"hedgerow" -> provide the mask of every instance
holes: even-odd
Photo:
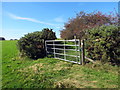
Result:
[[[44,44],[45,40],[52,40],[56,39],[56,35],[55,34],[52,30],[53,29],[44,28],[46,29],[41,30],[43,31],[38,31],[31,33],[26,34],[24,37],[20,38],[19,42],[18,40],[18,45],[20,52],[21,55],[24,56],[28,56],[30,58],[34,59],[43,58],[45,55],[45,48]]]
[[[103,26],[94,28],[87,31],[86,38],[86,49],[88,54],[86,55],[92,59],[97,60],[101,60],[103,62],[111,62],[113,65],[113,63],[116,64],[120,64],[120,60],[119,56],[120,50],[120,27],[111,25],[112,26]]]

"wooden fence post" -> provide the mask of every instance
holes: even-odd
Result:
[[[85,55],[84,44],[84,40],[81,40],[81,43],[82,53],[81,57],[82,61],[82,65],[86,64],[85,63]]]

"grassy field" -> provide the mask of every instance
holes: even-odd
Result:
[[[111,66],[107,64],[103,65],[94,65],[90,63],[85,65],[85,66],[80,65],[62,61],[56,59],[50,58],[45,58],[36,60],[32,60],[28,58],[20,58],[19,56],[19,52],[16,46],[16,42],[18,41],[2,41],[2,88],[117,88],[118,86],[118,67],[116,66]],[[0,43],[1,45],[1,41]]]

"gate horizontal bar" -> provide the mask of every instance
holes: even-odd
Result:
[[[56,46],[80,46],[78,45],[70,45],[64,44],[66,45],[62,44],[54,44]],[[47,44],[48,45],[54,46],[53,45],[53,44]]]
[[[70,42],[74,41],[72,42],[77,41],[79,41],[79,39],[75,39],[71,40],[47,40],[44,42],[51,42],[55,41],[53,42],[65,41],[72,41]]]
[[[61,55],[65,56],[63,55],[68,56],[75,57],[79,57],[81,56],[71,55],[59,53],[47,52],[47,53],[58,54],[56,55]]]
[[[81,50],[71,49],[64,49],[66,50],[76,51],[80,51]],[[61,50],[65,50],[63,49],[59,48],[49,48],[52,49]]]
[[[77,49],[65,49],[65,51],[66,50],[70,51],[68,50],[73,51],[81,51],[81,49],[79,50],[80,49],[75,50]],[[51,49],[60,50],[64,50],[64,49],[59,48],[50,48],[46,47],[47,49]]]
[[[59,53],[55,53],[55,54],[68,56],[75,57],[81,57],[79,56],[73,55],[63,54]]]
[[[57,59],[63,60],[69,62],[80,64],[82,63],[78,62],[67,60],[66,59],[56,58]]]

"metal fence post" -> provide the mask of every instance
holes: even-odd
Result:
[[[85,57],[84,44],[84,40],[81,40],[81,43],[82,53],[81,57],[82,55],[81,59],[82,57],[82,65],[86,64],[85,63]]]
[[[64,41],[64,58],[66,61],[66,56],[65,45],[65,39]]]
[[[79,47],[78,45],[79,49],[79,64],[81,64],[81,50],[80,39],[79,40]]]
[[[47,55],[47,42],[45,40],[45,51],[46,49],[45,53],[46,51],[46,57]]]
[[[77,48],[76,37],[77,36],[74,36],[75,42],[75,50],[77,53],[78,55]],[[78,56],[77,54],[76,61],[77,63],[78,61]]]
[[[53,44],[54,52],[54,58],[56,58],[55,53],[55,42],[53,40]]]

